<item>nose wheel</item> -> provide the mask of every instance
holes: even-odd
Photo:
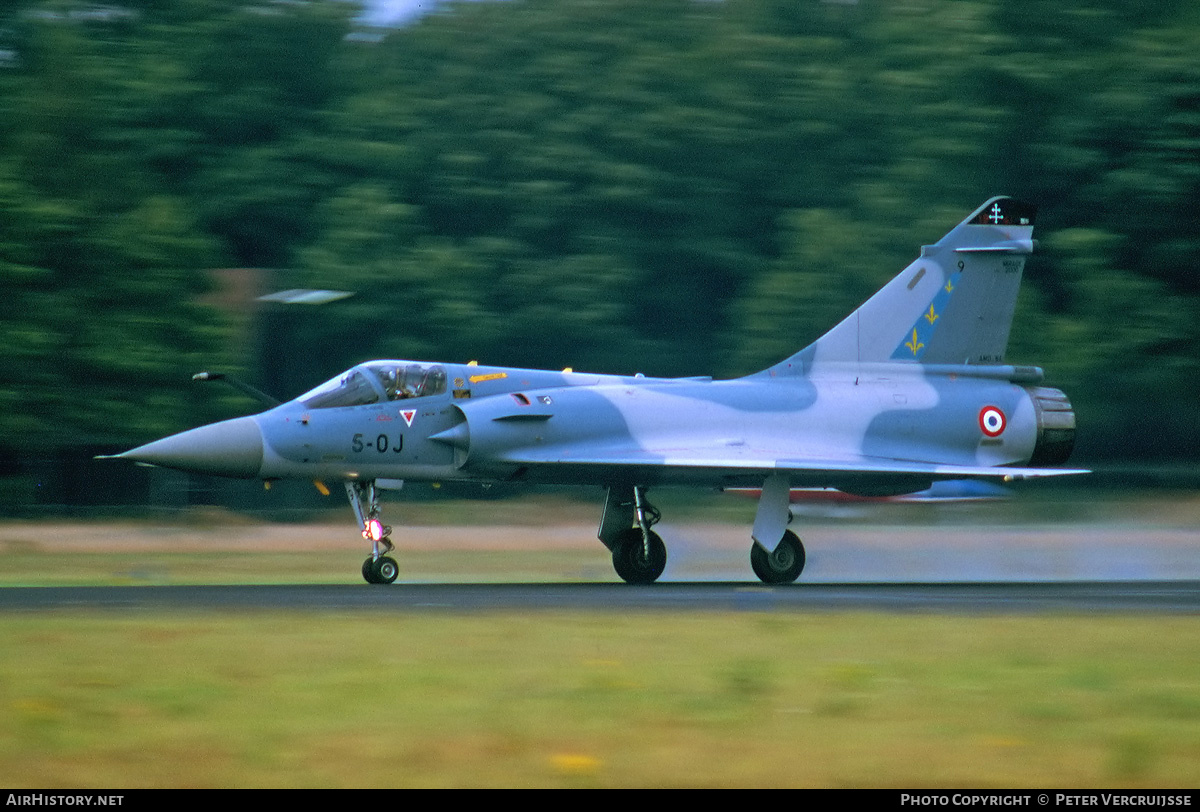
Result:
[[[367,584],[392,584],[398,576],[399,570],[397,562],[386,554],[395,549],[389,537],[392,528],[383,524],[380,518],[381,513],[375,482],[346,482],[346,489],[351,505],[359,522],[363,538],[372,542],[371,555],[363,562],[362,575]]]
[[[373,584],[389,584],[394,582],[398,575],[398,564],[394,559],[388,556],[381,556],[377,558],[369,557],[363,562],[362,575],[367,582]]]

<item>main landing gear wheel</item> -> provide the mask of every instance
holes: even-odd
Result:
[[[774,585],[788,584],[794,582],[804,569],[806,558],[805,550],[801,541],[792,531],[787,530],[773,553],[769,553],[760,543],[754,542],[751,549],[751,566],[757,577],[764,583]]]
[[[378,558],[369,557],[365,560],[362,569],[363,578],[369,583],[376,584],[392,584],[398,576],[398,566],[395,560],[387,556],[382,556]]]
[[[659,535],[651,531],[647,531],[649,544],[645,543],[642,530],[638,528],[631,528],[622,533],[612,548],[612,558],[614,567],[618,575],[626,582],[632,584],[649,584],[655,582],[663,572],[667,557],[666,546]]]

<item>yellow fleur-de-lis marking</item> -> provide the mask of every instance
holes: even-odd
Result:
[[[915,357],[919,350],[926,346],[918,340],[917,330],[914,328],[912,333],[912,337],[910,341],[905,342],[904,346],[908,347]]]
[[[948,293],[953,291],[954,287],[952,281],[953,280],[948,280],[945,286],[944,285],[944,290]]]
[[[931,303],[928,313],[923,316],[931,325],[937,320],[939,316],[935,311],[933,306]]]

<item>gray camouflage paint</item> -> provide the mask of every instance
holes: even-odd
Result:
[[[1033,251],[1033,206],[1001,196],[985,203],[838,325],[805,349],[762,372],[735,380],[663,379],[440,363],[447,383],[440,394],[390,401],[373,369],[412,365],[407,361],[370,362],[357,368],[375,388],[377,403],[311,409],[307,395],[264,412],[174,435],[118,455],[123,458],[204,473],[263,479],[494,481],[597,484],[611,488],[600,536],[611,548],[616,531],[633,519],[628,498],[618,511],[614,495],[660,484],[768,488],[755,523],[755,541],[774,550],[786,525],[786,487],[833,487],[856,493],[889,494],[917,491],[938,479],[1044,477],[1080,471],[1027,465],[1034,458],[1063,463],[1073,441],[1074,415],[1062,393],[1040,387],[1041,369],[1003,365],[1024,260]],[[316,390],[334,391],[354,370]]]

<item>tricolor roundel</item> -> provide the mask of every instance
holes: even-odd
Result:
[[[979,422],[980,428],[984,435],[990,438],[995,438],[1000,436],[1004,431],[1006,427],[1007,421],[1005,414],[1000,408],[991,405],[983,407],[979,414]]]

